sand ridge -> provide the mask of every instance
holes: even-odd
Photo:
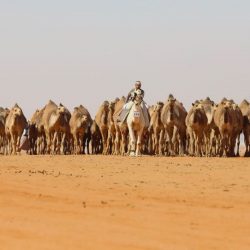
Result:
[[[250,229],[250,160],[245,158],[226,159],[214,158],[186,158],[146,157],[136,158],[108,156],[24,156],[0,156],[0,239],[1,249],[107,249],[111,250],[128,249],[162,250],[169,249],[250,249],[249,233]]]

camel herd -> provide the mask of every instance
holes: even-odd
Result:
[[[238,106],[233,100],[223,99],[218,105],[209,98],[195,101],[192,105],[191,109],[187,112],[183,104],[170,94],[165,103],[161,102],[147,108],[151,123],[147,127],[140,117],[139,104],[128,116],[127,122],[120,122],[118,118],[125,103],[125,97],[119,98],[112,102],[104,101],[93,120],[87,109],[81,105],[74,108],[72,113],[62,104],[57,105],[53,101],[49,101],[43,108],[36,110],[31,119],[27,121],[22,110],[17,104],[11,109],[0,108],[0,154],[16,154],[20,149],[21,138],[24,130],[28,127],[28,134],[29,146],[28,153],[33,154],[103,154],[126,155],[136,151],[136,155],[143,154],[173,156],[183,155],[198,156],[239,156],[240,136],[243,132],[245,145],[245,156],[250,156],[250,103],[245,100]]]

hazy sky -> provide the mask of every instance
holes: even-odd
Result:
[[[70,109],[77,105],[82,104],[88,108],[94,116],[98,107],[104,99],[111,100],[118,96],[126,95],[136,80],[141,80],[146,93],[145,99],[150,105],[159,100],[165,101],[169,93],[172,93],[189,108],[192,101],[209,96],[217,102],[224,96],[233,98],[238,102],[244,98],[250,99],[250,0],[105,0],[67,0],[45,0],[41,1],[27,0],[0,0],[0,106],[9,107],[18,102],[29,119],[35,109],[44,106],[49,99],[62,103]]]

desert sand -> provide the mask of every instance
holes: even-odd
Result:
[[[210,158],[173,158],[145,157],[137,158],[106,156],[0,156],[0,250],[57,249],[63,250],[68,249],[146,250],[185,249],[250,249],[250,160],[245,158],[230,159]]]

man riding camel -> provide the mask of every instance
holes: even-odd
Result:
[[[132,100],[133,100],[134,96],[135,97],[137,90],[140,90],[141,91],[141,95],[142,95],[144,99],[144,90],[141,89],[141,85],[142,85],[140,81],[136,81],[135,86],[128,94],[127,96],[126,103],[127,103]]]
[[[126,103],[121,111],[121,112],[118,119],[121,123],[125,122],[130,110],[133,105],[133,102],[135,98],[138,94],[142,96],[143,99],[145,94],[144,90],[141,89],[142,83],[141,85],[141,81],[136,81],[135,83],[135,87],[129,92],[127,97],[126,99]],[[144,101],[143,101],[141,105],[143,112],[147,128],[149,125],[149,120],[148,109]]]

